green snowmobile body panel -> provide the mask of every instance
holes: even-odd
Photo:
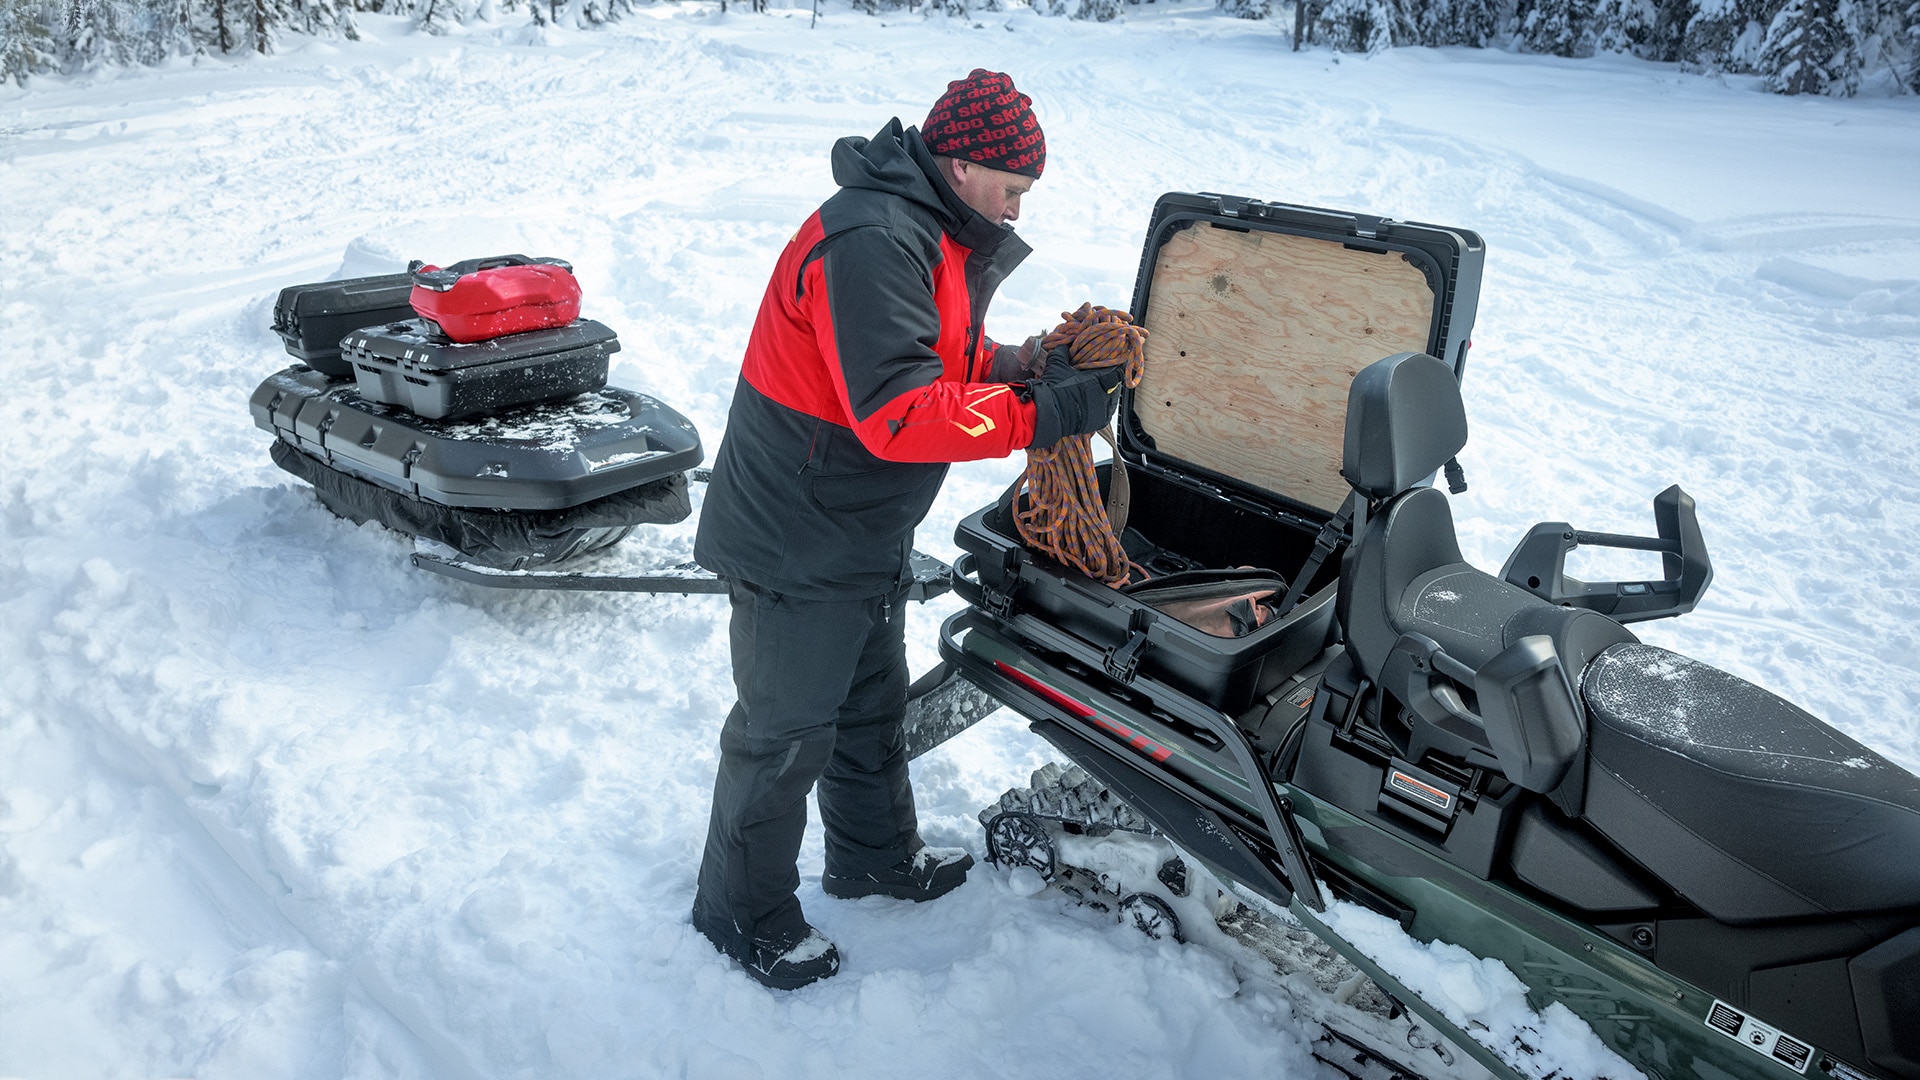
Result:
[[[1389,916],[1411,912],[1410,935],[1421,942],[1444,941],[1504,964],[1528,987],[1528,1002],[1537,1012],[1559,1002],[1587,1023],[1605,1044],[1653,1080],[1750,1080],[1861,1079],[1845,1066],[1822,1069],[1828,1059],[1816,1048],[1782,1051],[1805,1062],[1803,1073],[1769,1055],[1774,1042],[1755,1048],[1707,1024],[1716,1004],[1714,996],[1663,972],[1614,939],[1564,917],[1502,885],[1472,877],[1456,867],[1300,789],[1289,790],[1294,812],[1315,859],[1357,882]],[[1410,1007],[1420,998],[1319,919],[1295,904],[1291,914]],[[1435,1024],[1485,1065],[1486,1047],[1464,1042],[1451,1025]],[[1512,1067],[1502,1063],[1495,1075],[1514,1076]]]
[[[1416,941],[1444,941],[1503,964],[1528,987],[1528,1005],[1541,1012],[1558,1001],[1591,1027],[1600,1040],[1652,1080],[1875,1080],[1835,1060],[1806,1040],[1716,1001],[1715,996],[1661,970],[1617,939],[1543,905],[1505,884],[1474,876],[1419,845],[1380,829],[1298,785],[1274,785],[1287,800],[1321,883],[1334,894],[1397,920]],[[1513,1061],[1482,1045],[1283,889],[1236,872],[1230,860],[1208,859],[1203,837],[1190,837],[1192,816],[1156,812],[1156,789],[1244,822],[1238,828],[1258,825],[1250,786],[1219,750],[1194,739],[1191,727],[1097,690],[1006,641],[968,616],[955,621],[973,632],[944,643],[943,654],[979,685],[1035,722],[1035,730],[1118,793],[1249,903],[1272,912],[1285,911],[1358,967],[1418,1017],[1502,1080],[1540,1079],[1524,1069],[1525,1054],[1510,1051]],[[1006,676],[1013,671],[1039,679],[1053,689],[1052,699],[1036,698]],[[1731,1031],[1709,1026],[1710,1015],[1724,1021],[1732,1014]]]

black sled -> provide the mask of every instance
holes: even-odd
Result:
[[[1122,451],[1135,478],[1128,550],[1161,569],[1260,567],[1278,571],[1305,600],[1251,635],[1218,642],[1020,547],[999,506],[963,521],[955,585],[972,605],[942,627],[942,654],[1246,903],[1314,933],[1496,1077],[1536,1076],[1532,1047],[1482,1044],[1327,924],[1328,899],[1356,903],[1399,922],[1415,939],[1447,941],[1503,963],[1526,985],[1535,1008],[1561,1002],[1634,1069],[1661,1080],[1920,1080],[1920,780],[1795,706],[1726,673],[1637,640],[1625,624],[1691,611],[1712,576],[1690,498],[1674,487],[1655,499],[1657,538],[1618,537],[1551,523],[1535,528],[1496,577],[1462,560],[1446,494],[1427,485],[1467,442],[1460,383],[1481,253],[1472,233],[1212,196],[1167,195],[1155,210],[1132,309],[1150,332],[1145,382],[1123,400]],[[1564,577],[1565,553],[1581,543],[1655,550],[1665,565],[1660,580],[1587,584]]]
[[[648,395],[606,384],[609,356],[620,348],[613,330],[590,320],[462,345],[447,340],[409,306],[412,272],[287,287],[276,304],[273,326],[297,363],[264,379],[249,400],[255,424],[275,437],[270,456],[283,470],[311,485],[324,507],[355,523],[373,521],[416,540],[411,565],[472,586],[516,590],[725,594],[727,584],[692,563],[628,573],[606,571],[614,547],[641,525],[676,525],[692,513],[688,486],[705,480],[701,437],[686,417]],[[907,732],[910,753],[917,756],[1000,706],[941,664],[910,687]],[[950,589],[950,567],[915,551],[910,599],[924,601]]]
[[[257,426],[274,435],[273,459],[281,468],[312,485],[327,508],[357,523],[370,520],[439,546],[439,560],[500,573],[522,572],[566,562],[617,543],[642,524],[673,524],[689,516],[688,473],[704,456],[699,435],[684,417],[652,397],[606,385],[608,357],[620,347],[614,332],[593,320],[466,345],[450,343],[406,306],[412,274],[287,287],[276,304],[274,327],[300,363],[268,377],[253,393],[249,406]]]

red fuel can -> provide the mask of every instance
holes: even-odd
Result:
[[[450,341],[461,344],[478,342],[516,333],[565,326],[580,317],[581,291],[570,264],[560,259],[509,255],[461,261],[444,268],[420,264],[412,268],[411,306],[417,314],[437,325]]]

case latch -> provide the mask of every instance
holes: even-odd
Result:
[[[999,588],[987,587],[982,589],[979,604],[991,614],[1004,618],[1010,616],[1014,607],[1013,596],[1017,589],[1022,565],[1021,550],[1018,546],[1009,546],[1002,551],[1002,567],[1001,584]]]
[[[1104,665],[1106,672],[1114,678],[1124,683],[1130,683],[1135,676],[1141,658],[1148,646],[1149,630],[1156,618],[1151,609],[1137,608],[1129,616],[1129,635],[1126,641],[1108,653]]]

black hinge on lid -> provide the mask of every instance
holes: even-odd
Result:
[[[1148,646],[1148,633],[1156,618],[1151,609],[1140,607],[1130,614],[1128,639],[1108,654],[1104,666],[1109,675],[1124,683],[1130,683],[1136,674],[1140,660]]]
[[[1225,498],[1226,493],[1218,486],[1167,465],[1164,460],[1156,460],[1151,464],[1158,464],[1164,476],[1209,495]]]
[[[1357,237],[1370,240],[1377,239],[1389,231],[1390,219],[1372,215],[1356,214],[1353,217],[1352,233]]]

